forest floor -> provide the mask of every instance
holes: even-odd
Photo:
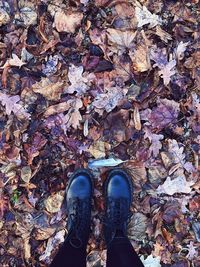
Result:
[[[67,234],[66,224],[67,218],[64,197],[66,185],[73,171],[81,167],[90,168],[94,176],[95,192],[92,216],[92,232],[88,247],[87,267],[105,266],[106,256],[105,244],[102,238],[102,225],[104,201],[102,195],[102,185],[108,172],[115,166],[125,168],[132,176],[134,187],[133,215],[129,224],[129,236],[134,247],[146,266],[161,267],[200,267],[200,181],[199,177],[200,135],[200,19],[199,0],[184,1],[154,0],[129,1],[95,0],[2,0],[0,4],[0,190],[0,266],[35,266],[48,266]]]

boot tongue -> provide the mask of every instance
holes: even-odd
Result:
[[[73,236],[70,240],[70,244],[75,248],[80,248],[82,246],[82,242],[80,238],[74,236],[74,238]]]

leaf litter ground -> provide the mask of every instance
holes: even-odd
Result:
[[[73,171],[80,167],[90,167],[93,174],[95,186],[92,219],[92,232],[88,247],[87,267],[105,266],[106,252],[102,234],[103,206],[102,185],[109,170],[117,166],[122,167],[129,171],[134,183],[134,199],[132,207],[133,216],[130,221],[128,234],[135,249],[146,266],[179,267],[199,266],[200,236],[199,158],[200,153],[200,61],[199,0],[185,1],[146,0],[142,1],[82,0],[78,1],[50,0],[29,1],[25,0],[0,1],[0,71],[1,75],[0,90],[0,266],[48,266],[67,234],[66,224],[67,216],[64,203],[65,191],[69,178]]]

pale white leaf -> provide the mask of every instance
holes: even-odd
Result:
[[[102,159],[89,161],[88,166],[88,167],[92,169],[94,168],[109,167],[113,167],[118,165],[124,162],[127,162],[120,159],[108,158],[110,159]]]
[[[151,255],[149,255],[145,260],[143,254],[140,258],[142,262],[144,265],[144,267],[161,267],[160,261],[160,257],[154,257]]]
[[[192,189],[191,186],[194,185],[195,182],[191,181],[187,181],[184,175],[180,176],[178,176],[178,177],[172,180],[171,181],[171,177],[168,176],[165,182],[156,189],[158,190],[156,190],[158,194],[167,194],[172,196],[173,194],[178,193],[190,193]]]

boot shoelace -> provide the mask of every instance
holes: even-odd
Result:
[[[73,213],[70,214],[70,218],[72,222],[72,227],[71,232],[73,233],[71,239],[70,238],[70,243],[73,247],[78,248],[80,248],[83,244],[82,238],[81,238],[85,230],[85,227],[88,221],[83,218],[87,217],[89,201],[90,200],[86,199],[73,198],[72,201],[71,206],[72,204]]]
[[[117,200],[110,198],[108,200],[108,206],[107,217],[104,221],[104,224],[111,227],[116,230],[120,230],[123,229],[124,225],[127,221],[133,215],[129,212],[127,212],[127,209],[129,209],[128,200],[124,198],[121,198]]]

